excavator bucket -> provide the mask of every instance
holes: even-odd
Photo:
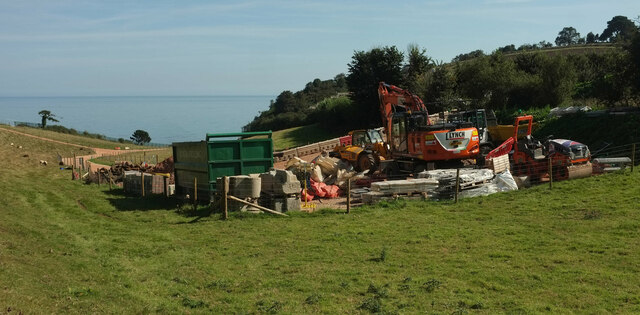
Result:
[[[584,178],[589,177],[591,176],[593,171],[592,165],[590,162],[586,162],[588,163],[583,164],[568,166],[568,179]]]

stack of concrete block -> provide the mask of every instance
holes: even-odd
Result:
[[[276,211],[284,212],[291,211],[299,211],[301,204],[300,198],[301,186],[300,182],[297,178],[291,171],[281,170],[271,170],[271,171],[264,173],[258,175],[261,181],[261,196],[260,201],[261,205]]]

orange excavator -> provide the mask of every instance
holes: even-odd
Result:
[[[396,86],[380,82],[378,89],[380,110],[387,143],[389,144],[390,159],[394,162],[393,167],[402,172],[416,172],[437,167],[445,167],[453,163],[458,163],[465,159],[476,159],[480,150],[478,132],[470,123],[465,124],[441,123],[433,124],[430,119],[427,108],[418,96]]]

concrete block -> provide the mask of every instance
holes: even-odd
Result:
[[[246,175],[239,175],[235,176],[228,176],[229,184],[229,189],[228,194],[242,199],[249,198],[259,198],[261,189],[261,179],[257,177],[253,177]],[[222,187],[223,183],[222,178],[218,178],[216,182],[218,186],[216,187]],[[221,188],[218,191],[222,192]]]
[[[296,211],[300,211],[301,207],[301,199],[297,196],[292,197],[283,197],[261,198],[260,201],[261,205],[270,209],[281,212]]]
[[[301,189],[301,185],[300,182],[292,172],[284,170],[273,170],[268,172],[260,174],[259,177],[262,182],[262,192],[267,194],[274,195],[284,195],[300,193]]]

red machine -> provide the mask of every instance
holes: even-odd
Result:
[[[382,120],[386,136],[386,140],[390,145],[392,158],[410,167],[403,167],[406,171],[411,167],[414,172],[431,167],[428,163],[442,162],[476,158],[479,152],[479,143],[478,130],[469,124],[465,125],[446,123],[431,124],[426,106],[418,96],[396,86],[380,82],[378,90]]]
[[[486,158],[488,160],[509,153],[513,150],[511,157],[513,168],[513,174],[520,176],[528,176],[534,181],[538,180],[549,173],[549,159],[551,160],[553,180],[561,180],[586,177],[592,175],[592,167],[590,161],[591,156],[587,146],[578,142],[562,139],[558,139],[548,140],[544,145],[531,136],[533,120],[533,115],[522,116],[517,117],[514,124],[514,135],[488,154]],[[527,132],[525,136],[518,139],[518,126],[527,124]]]

